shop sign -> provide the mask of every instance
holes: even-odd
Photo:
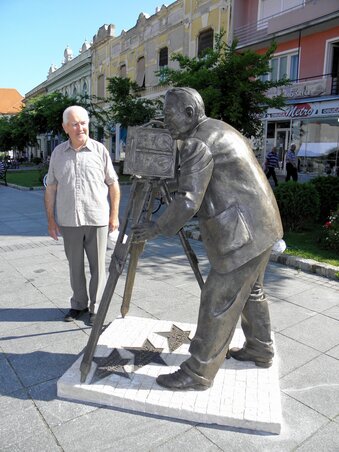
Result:
[[[278,112],[274,113],[275,112],[269,113],[268,112],[267,117],[274,118],[302,118],[309,117],[313,116],[317,114],[318,110],[314,105],[307,103],[302,103],[304,104],[300,104],[292,105],[287,108],[285,108]]]
[[[337,99],[336,101],[307,103],[307,102],[298,104],[290,105],[281,109],[269,109],[264,117],[267,119],[276,119],[293,118],[297,119],[302,118],[308,118],[316,116],[339,116],[339,102]]]
[[[306,103],[302,104],[292,105],[286,110],[286,116],[288,117],[299,118],[310,117],[316,114],[317,114],[317,109],[311,106],[313,105]]]

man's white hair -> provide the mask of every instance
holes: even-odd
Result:
[[[71,112],[77,112],[84,115],[88,122],[89,122],[89,116],[87,110],[80,106],[75,105],[68,107],[64,110],[63,115],[63,124],[67,124],[68,122],[69,116]]]

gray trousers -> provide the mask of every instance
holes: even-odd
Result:
[[[271,359],[274,353],[271,337],[271,328],[267,301],[263,289],[263,282],[265,270],[270,256],[271,248],[230,273],[222,274],[212,268],[202,289],[197,329],[189,349],[191,356],[181,364],[182,369],[196,380],[206,384],[212,382],[224,359],[235,330],[240,314],[242,319],[242,327],[246,340],[244,346],[253,356]]]
[[[71,298],[71,308],[81,310],[88,307],[88,300],[90,300],[89,308],[89,312],[96,313],[98,308],[105,285],[106,280],[105,259],[107,244],[108,226],[93,226],[65,227],[61,226],[60,229],[63,239],[65,252],[69,265],[70,275],[70,281],[73,294]],[[90,270],[89,293],[88,297],[87,284],[85,273],[85,262],[84,258],[86,252]]]

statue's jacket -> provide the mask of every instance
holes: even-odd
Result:
[[[232,127],[224,122],[206,117],[182,144],[180,151],[180,170],[178,176],[178,191],[174,199],[157,221],[161,233],[165,235],[175,235],[196,213],[199,220],[201,236],[211,265],[215,270],[222,273],[234,270],[271,247],[283,234],[280,214],[273,191],[246,138]]]

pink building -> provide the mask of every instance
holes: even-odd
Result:
[[[285,77],[293,82],[282,90],[287,99],[286,106],[280,110],[269,109],[263,121],[265,133],[265,139],[262,157],[275,145],[279,148],[280,161],[284,161],[285,153],[291,142],[297,143],[300,171],[309,175],[328,174],[339,174],[339,38],[339,0],[233,0],[233,37],[238,39],[238,48],[242,50],[249,48],[263,53],[274,39],[278,46],[271,62],[272,71],[269,77],[276,80]]]

